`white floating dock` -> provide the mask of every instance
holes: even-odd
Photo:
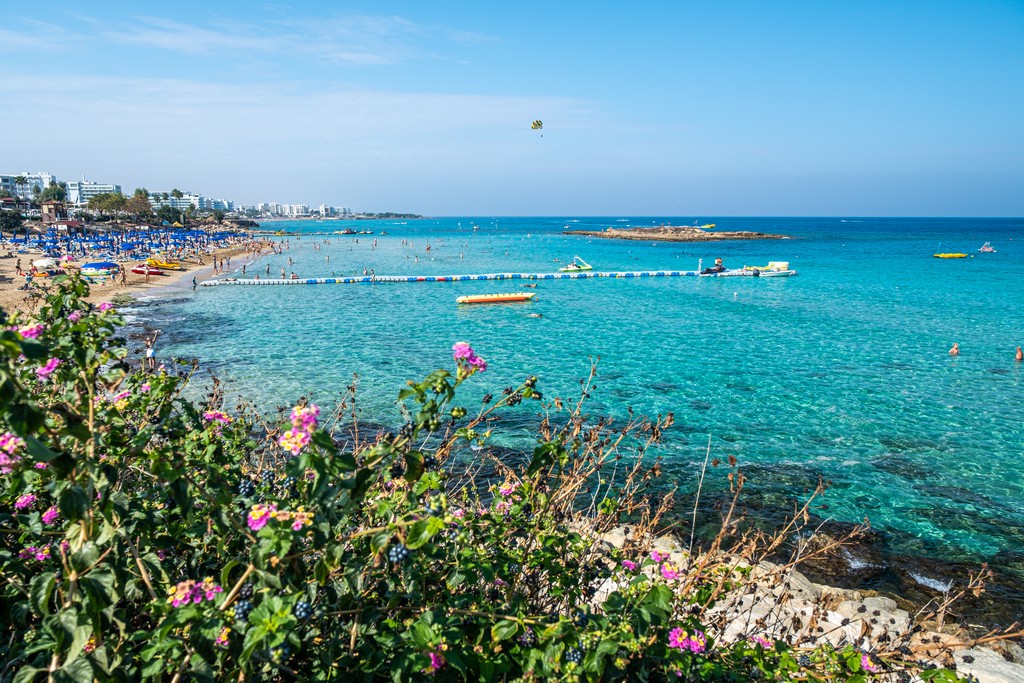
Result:
[[[422,276],[366,276],[315,278],[276,279],[228,278],[203,281],[200,286],[246,285],[252,286],[293,285],[351,284],[438,282],[486,281],[491,280],[549,280],[611,278],[676,277],[698,276],[698,271],[661,270],[652,271],[597,272],[589,271],[570,273],[541,273],[537,274],[517,273]]]

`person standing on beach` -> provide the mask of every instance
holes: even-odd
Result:
[[[194,276],[192,279],[193,291],[195,291],[197,287],[197,278]]]
[[[959,355],[959,348],[958,343],[953,343],[952,347],[949,351],[948,354],[951,356],[955,356]]]

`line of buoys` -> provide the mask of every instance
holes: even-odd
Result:
[[[245,279],[232,278],[203,281],[201,286],[236,285],[297,285],[342,284],[404,283],[427,282],[449,282],[522,279],[527,280],[582,279],[607,278],[661,277],[674,277],[697,276],[698,271],[653,271],[598,272],[590,271],[575,273],[543,273],[535,274],[519,273],[425,276],[366,276],[286,279]]]

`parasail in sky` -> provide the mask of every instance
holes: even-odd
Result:
[[[540,120],[536,120],[532,122],[531,128],[534,130],[542,130],[543,128],[543,122]]]

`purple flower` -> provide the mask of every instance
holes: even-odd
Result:
[[[140,393],[148,393],[151,389],[151,388],[150,384],[146,383],[142,384],[139,388]]]
[[[874,673],[878,671],[878,667],[872,660],[868,654],[864,653],[861,659],[861,667],[866,671],[870,673]]]
[[[38,547],[34,546],[29,546],[19,551],[19,559],[34,559],[38,561],[49,559],[51,550],[49,546]]]
[[[623,560],[621,563],[622,567],[630,571],[636,571],[638,567],[637,564],[629,560]]]
[[[660,566],[660,572],[666,580],[676,580],[680,575],[678,567],[674,563],[666,562]]]
[[[50,506],[42,515],[42,520],[45,524],[49,525],[54,523],[59,517],[59,512],[57,506]]]
[[[655,550],[651,550],[650,557],[654,562],[659,563],[668,558],[668,555],[664,555],[659,552]]]
[[[266,525],[276,512],[276,506],[263,504],[254,504],[247,516],[247,524],[251,530],[258,531]]]
[[[424,671],[424,673],[432,674],[444,667],[446,663],[445,659],[440,650],[446,646],[442,646],[442,648],[430,651],[428,655],[430,662],[429,666]]]
[[[27,339],[35,339],[45,330],[45,326],[38,322],[37,324],[28,326],[19,330],[20,334]]]
[[[33,493],[26,493],[19,497],[14,504],[15,510],[25,510],[32,507],[38,499]]]
[[[37,368],[35,372],[40,380],[46,379],[60,365],[62,361],[55,357],[49,359],[45,365],[39,368]]]
[[[203,416],[207,422],[219,422],[224,424],[228,424],[231,422],[231,418],[226,414],[220,411],[212,410],[205,412]]]
[[[506,496],[510,495],[514,491],[514,487],[508,485],[504,485],[499,488],[499,495]]]
[[[78,322],[81,318],[83,314],[79,311],[74,311],[67,316],[68,321],[73,323]]]
[[[772,649],[773,647],[772,643],[766,639],[760,636],[755,636],[751,638],[751,642],[756,645],[764,649]]]
[[[114,308],[113,304],[109,302],[102,302],[98,307],[100,312],[105,312]]]
[[[481,372],[487,370],[487,365],[485,361],[477,356],[471,346],[465,342],[458,342],[452,347],[453,357],[456,362],[458,367],[457,374],[457,379],[464,379],[479,371]]]
[[[698,630],[694,630],[692,634],[681,628],[675,628],[670,632],[669,639],[669,646],[684,651],[689,651],[695,654],[699,654],[706,649],[706,637],[704,633]]]
[[[473,357],[475,354],[471,346],[465,342],[458,342],[452,346],[454,360],[467,359]]]

